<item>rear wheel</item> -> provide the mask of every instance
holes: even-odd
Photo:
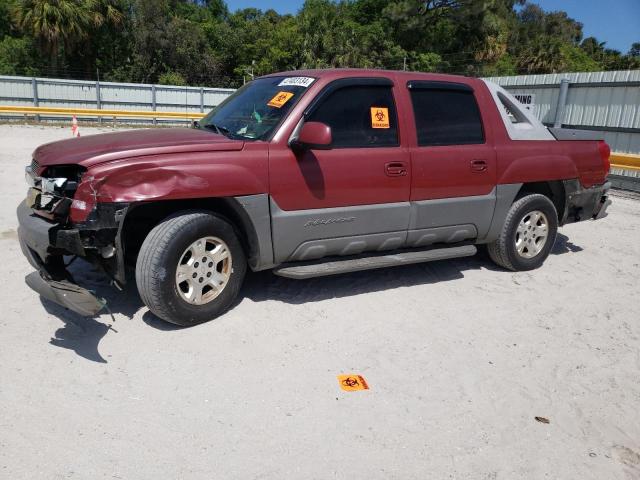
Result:
[[[237,297],[246,271],[246,260],[243,250],[232,226],[222,218],[207,212],[185,212],[164,220],[149,233],[142,245],[136,265],[136,281],[141,298],[153,313],[164,320],[183,326],[193,325],[213,319],[226,311]]]
[[[540,267],[549,254],[555,242],[558,225],[557,212],[554,205],[548,197],[538,194],[530,194],[519,199],[511,206],[499,237],[493,242],[487,245],[488,252],[492,260],[500,266],[515,271],[531,270]]]

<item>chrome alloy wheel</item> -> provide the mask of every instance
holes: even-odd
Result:
[[[181,255],[176,271],[175,279],[178,292],[185,301],[194,305],[203,305],[217,298],[228,283],[232,272],[232,259],[230,250],[226,243],[217,237],[203,237],[193,242]]]
[[[516,231],[515,244],[516,250],[521,257],[529,259],[534,257],[540,253],[544,247],[548,239],[549,225],[546,215],[542,211],[535,210],[526,214],[521,220]]]

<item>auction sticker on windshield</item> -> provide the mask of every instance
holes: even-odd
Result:
[[[277,86],[298,86],[306,88],[310,86],[314,82],[315,78],[305,77],[288,77],[281,81]]]
[[[281,108],[285,104],[294,96],[294,93],[283,91],[279,91],[266,105],[277,108]]]

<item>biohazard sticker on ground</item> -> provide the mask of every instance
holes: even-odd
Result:
[[[377,129],[386,129],[390,128],[388,108],[384,107],[370,107],[371,117],[371,124],[372,128]]]
[[[267,105],[273,107],[277,108],[281,108],[285,104],[294,96],[294,93],[284,91],[280,91],[269,101]]]
[[[340,386],[343,390],[347,391],[368,390],[369,387],[365,379],[360,375],[349,374],[351,375],[339,375],[337,376]]]

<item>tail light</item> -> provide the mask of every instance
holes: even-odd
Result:
[[[598,141],[598,149],[606,172],[608,173],[610,169],[610,156],[611,150],[608,144],[604,141]]]

